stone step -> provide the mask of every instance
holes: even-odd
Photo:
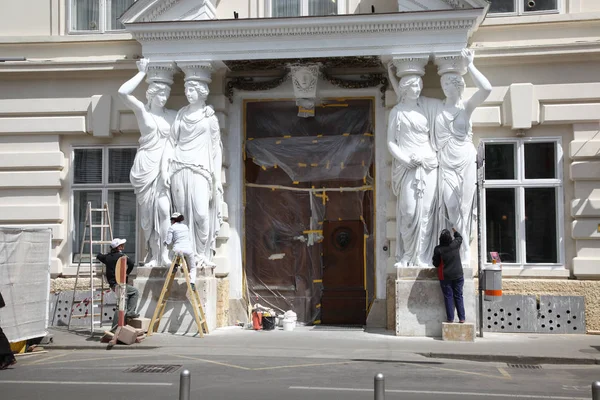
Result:
[[[475,323],[454,323],[442,322],[442,337],[444,341],[475,342]]]

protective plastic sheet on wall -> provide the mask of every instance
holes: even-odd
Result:
[[[47,332],[50,289],[50,261],[52,233],[50,229],[30,229],[0,228],[0,291],[6,303],[6,307],[0,309],[0,325],[11,342],[15,342],[45,336]]]
[[[372,162],[373,152],[373,137],[368,135],[343,135],[339,136],[311,137],[267,138],[255,139],[247,142],[246,148],[247,154],[257,165],[267,168],[278,167],[283,169],[293,182],[306,182],[330,180],[360,180],[366,177]]]

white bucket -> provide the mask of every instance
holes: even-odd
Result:
[[[284,319],[283,322],[283,330],[286,331],[293,331],[295,327],[296,323],[294,320],[288,319]]]

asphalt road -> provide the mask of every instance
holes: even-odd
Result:
[[[429,359],[416,359],[379,362],[371,361],[309,358],[229,356],[200,356],[179,348],[138,351],[55,351],[22,357],[14,368],[0,372],[0,400],[179,400],[179,373],[185,368],[191,372],[191,400],[207,399],[256,400],[301,400],[308,399],[357,400],[373,398],[373,377],[377,372],[385,375],[386,399],[411,400],[440,400],[471,399],[475,400],[528,399],[564,400],[569,399],[591,399],[590,382],[600,379],[600,366],[543,365],[540,369],[518,368],[498,363],[483,363]],[[124,372],[130,368],[145,364],[175,365],[173,373]]]

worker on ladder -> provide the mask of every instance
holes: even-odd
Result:
[[[117,286],[116,274],[116,266],[118,259],[126,254],[123,253],[126,239],[114,238],[110,244],[111,250],[109,253],[105,254],[100,253],[95,257],[106,266],[106,278],[111,289],[111,290],[115,291]],[[127,301],[125,318],[136,318],[140,316],[136,311],[139,294],[139,291],[134,287],[130,285],[126,285],[126,295]],[[118,325],[118,315],[119,311],[117,306],[112,322],[111,332],[115,332]],[[134,267],[133,259],[127,258],[127,278],[132,271]]]
[[[168,246],[172,244],[173,250],[176,255],[183,255],[188,266],[192,290],[196,290],[195,286],[196,278],[196,264],[193,250],[191,245],[189,228],[183,223],[184,217],[181,213],[176,212],[171,215],[171,227],[169,227],[165,244]]]

